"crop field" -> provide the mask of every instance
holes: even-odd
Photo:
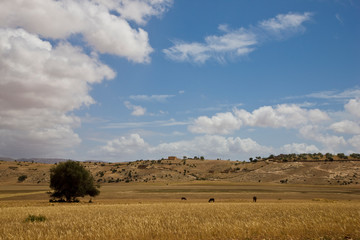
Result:
[[[100,196],[89,203],[89,198],[81,199],[81,203],[48,203],[47,185],[0,185],[0,239],[360,239],[360,189],[355,187],[339,186],[286,185],[274,184],[239,184],[223,182],[214,183],[208,182],[175,184],[110,184],[102,186]],[[251,199],[255,194],[259,200],[254,204]],[[214,204],[206,201],[211,197],[215,198]],[[180,197],[186,197],[187,201],[182,201]]]

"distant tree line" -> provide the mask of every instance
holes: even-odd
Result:
[[[288,162],[301,161],[333,161],[338,160],[336,161],[347,160],[360,160],[360,154],[358,153],[354,153],[347,155],[343,153],[331,154],[333,153],[306,153],[298,154],[293,153],[289,154],[282,154],[276,155],[272,154],[267,157],[263,158],[258,156],[254,158],[250,157],[249,160],[250,162],[254,162],[267,160],[274,161]]]

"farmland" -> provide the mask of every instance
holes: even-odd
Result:
[[[80,203],[49,203],[49,170],[52,164],[29,163],[9,161],[0,163],[1,178],[0,187],[0,239],[360,239],[360,186],[357,178],[359,161],[333,162],[270,162],[242,163],[230,161],[205,160],[169,161],[141,161],[129,163],[83,163],[85,167],[91,171],[100,187],[101,194],[89,202],[90,197],[80,198]],[[258,202],[252,202],[252,196],[257,196]],[[208,203],[209,198],[215,198],[215,203]],[[18,176],[28,176],[19,182]],[[108,181],[117,178],[122,181]],[[287,178],[286,182],[278,181]]]
[[[200,203],[162,203],[140,204],[105,204],[88,206],[83,204],[69,206],[65,205],[26,207],[15,207],[1,208],[0,220],[2,224],[0,228],[0,239],[7,239],[360,239],[358,224],[360,220],[359,212],[360,204],[356,202],[347,203],[341,202],[336,203],[322,202],[287,202],[281,203],[265,202],[260,204],[244,203],[218,203],[214,204]],[[30,223],[23,221],[28,214],[38,214],[46,217],[46,221]]]
[[[48,186],[44,185],[24,185],[20,187],[16,185],[1,185],[0,190],[0,239],[163,239],[360,239],[360,231],[358,227],[360,220],[360,188],[348,186],[316,186],[308,185],[256,184],[242,184],[227,182],[202,182],[181,184],[135,183],[108,184],[101,187],[101,195],[88,204],[89,198],[85,198],[79,203],[49,203],[47,194]],[[45,222],[26,222],[27,215],[46,216]],[[215,197],[215,203],[207,203],[209,197]],[[258,201],[253,204],[252,199],[253,194],[258,197]],[[179,200],[184,196],[186,201]]]

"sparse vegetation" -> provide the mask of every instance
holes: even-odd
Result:
[[[138,160],[134,162],[115,163],[93,162],[84,162],[80,164],[93,174],[95,181],[100,184],[116,183],[143,182],[180,182],[199,181],[204,179],[215,181],[228,179],[229,181],[240,182],[269,182],[278,183],[282,180],[287,178],[289,183],[302,184],[354,185],[359,184],[359,176],[353,174],[360,170],[360,154],[354,153],[347,155],[343,153],[336,154],[328,153],[304,153],[302,154],[284,154],[276,155],[272,154],[263,158],[259,156],[248,159],[252,162],[240,160],[239,161],[223,160],[201,160],[201,156],[192,158],[179,158],[171,160],[167,159],[159,160]],[[57,165],[25,162],[16,162],[5,162],[0,165],[1,168],[0,181],[10,181],[13,183],[18,182],[19,175],[27,175],[26,184],[50,184],[50,179],[49,168]]]
[[[22,175],[18,177],[18,182],[22,182],[26,180],[27,179],[27,175]]]
[[[29,214],[27,218],[26,217],[25,222],[42,222],[46,220],[46,217],[42,215],[37,216],[35,215],[31,215]]]

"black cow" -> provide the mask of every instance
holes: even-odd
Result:
[[[210,203],[211,202],[215,202],[215,199],[213,198],[211,198],[207,201]]]
[[[188,200],[184,197],[182,197],[181,200]]]
[[[257,197],[255,195],[253,198],[253,202],[256,202],[257,201]]]

